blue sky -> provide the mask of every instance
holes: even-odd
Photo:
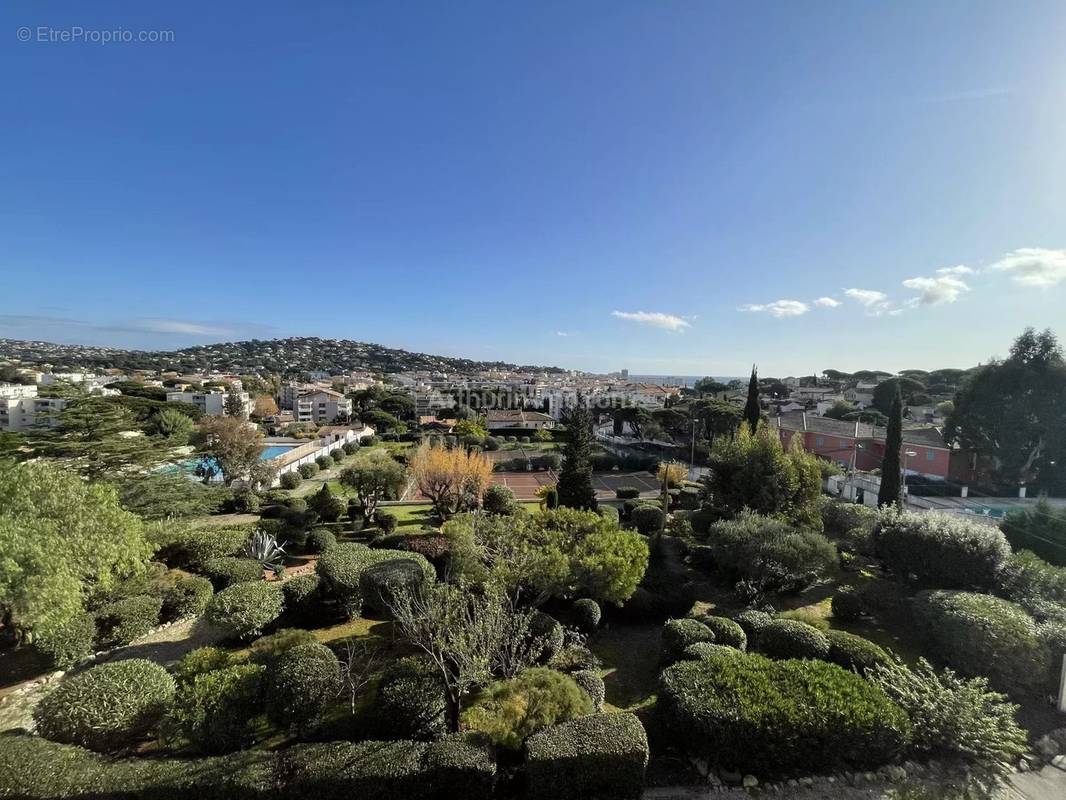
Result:
[[[242,338],[299,335],[351,338],[430,352],[590,369],[679,374],[739,374],[756,361],[765,375],[839,369],[963,367],[1003,352],[1026,324],[1066,331],[1066,9],[1062,2],[437,2],[171,3],[11,0],[0,9],[0,272],[0,336],[157,348]],[[169,43],[48,40],[115,31],[172,31]]]

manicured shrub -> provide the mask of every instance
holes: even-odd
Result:
[[[176,682],[161,666],[142,659],[130,659],[96,666],[65,679],[39,703],[34,711],[34,720],[41,735],[54,741],[77,744],[94,750],[109,751],[128,745],[147,733],[157,724],[174,695]]]
[[[837,620],[844,622],[854,622],[861,618],[864,612],[864,608],[861,595],[849,587],[843,587],[832,597],[831,604],[832,616]]]
[[[1016,550],[1028,550],[1050,563],[1061,566],[1066,566],[1066,508],[1051,506],[1045,498],[1041,498],[1035,505],[1023,508],[1009,513],[1000,525],[1011,546]]]
[[[1027,551],[1013,553],[998,576],[995,590],[997,594],[1021,605],[1036,616],[1055,616],[1054,612],[1047,614],[1055,606],[1066,607],[1066,567],[1056,566]]]
[[[341,688],[340,667],[338,660],[329,648],[316,642],[309,642],[286,649],[275,657],[267,673],[265,692],[268,715],[277,725],[302,730],[316,722],[330,703],[339,693]]]
[[[837,559],[836,549],[823,535],[807,530],[794,528],[782,521],[744,511],[736,519],[715,523],[710,527],[707,542],[720,569],[736,579],[749,582],[758,592],[775,591],[792,592],[802,590],[835,566]]]
[[[258,635],[281,615],[283,608],[283,596],[279,585],[260,581],[234,584],[215,595],[208,604],[206,615],[209,622],[220,627],[232,638],[246,640]]]
[[[561,624],[554,618],[548,614],[538,611],[531,619],[529,629],[531,634],[543,638],[544,646],[538,661],[542,663],[547,663],[557,656],[563,647],[565,639],[565,633]]]
[[[308,479],[316,475],[319,471],[318,465],[314,463],[306,463],[298,466],[298,471],[301,477],[305,479]]]
[[[602,615],[600,607],[596,601],[589,598],[581,598],[575,601],[571,607],[571,618],[574,625],[581,633],[592,634],[598,628]]]
[[[285,581],[281,584],[285,610],[298,613],[307,609],[317,597],[321,578],[317,574],[311,573],[296,576]]]
[[[231,666],[235,663],[235,656],[229,651],[216,647],[207,646],[195,649],[187,654],[173,670],[173,675],[178,685],[183,686],[192,683],[196,676]]]
[[[267,668],[254,664],[239,664],[196,675],[191,682],[179,686],[168,720],[168,726],[193,746],[206,753],[224,753],[243,747],[251,741],[252,733],[249,723],[262,709],[263,681]]]
[[[365,606],[382,613],[387,613],[398,593],[417,593],[427,585],[426,573],[418,562],[410,558],[395,558],[368,565],[360,574],[360,592]]]
[[[700,621],[693,619],[673,619],[666,622],[662,629],[661,658],[662,664],[670,664],[680,659],[687,647],[698,642],[715,642],[715,633]]]
[[[739,623],[727,618],[718,616],[704,615],[696,618],[714,633],[713,642],[741,650],[745,650],[747,646],[747,635]]]
[[[635,499],[639,498],[640,494],[640,489],[636,487],[626,485],[628,486],[620,486],[615,490],[616,498],[620,500]]]
[[[535,667],[522,672],[512,679],[491,684],[476,695],[463,711],[463,729],[484,733],[494,744],[517,750],[530,735],[550,725],[590,713],[593,709],[592,701],[571,677],[547,668]]]
[[[396,515],[390,512],[379,510],[374,513],[374,522],[381,532],[385,534],[390,534],[395,531],[398,525],[398,519]]]
[[[335,535],[327,529],[323,528],[317,528],[312,530],[308,538],[307,545],[312,552],[320,554],[324,553],[337,545],[337,540]]]
[[[885,650],[873,642],[860,636],[839,630],[830,630],[826,634],[830,644],[828,660],[846,669],[855,671],[862,675],[866,675],[868,671],[878,664],[887,664],[892,663],[892,658]]]
[[[728,655],[731,653],[739,653],[744,652],[725,645],[708,642],[695,642],[697,643],[687,646],[682,654],[682,659],[687,660],[699,660],[712,655]]]
[[[214,592],[211,582],[206,578],[198,576],[186,576],[180,578],[164,591],[162,602],[162,619],[168,621],[197,616],[203,613]]]
[[[774,659],[825,659],[829,657],[830,643],[826,635],[806,623],[797,620],[774,619],[759,634],[758,647],[761,652]]]
[[[329,523],[338,521],[346,511],[347,505],[343,499],[332,494],[328,483],[323,483],[320,490],[310,495],[307,500],[308,510],[315,513],[321,521]]]
[[[251,514],[258,513],[260,509],[260,499],[256,493],[247,489],[239,489],[234,491],[232,499],[226,506],[226,510],[230,513],[243,514]]]
[[[661,529],[664,519],[664,513],[661,509],[648,505],[643,505],[635,507],[630,516],[632,522],[637,531],[645,535],[650,535],[657,532]]]
[[[281,475],[280,480],[280,487],[287,490],[292,490],[298,488],[302,479],[298,471],[290,471]]]
[[[580,670],[570,674],[573,679],[589,696],[592,701],[594,711],[598,713],[603,711],[603,707],[605,700],[605,685],[603,679],[594,670]]]
[[[1006,600],[989,595],[952,591],[926,591],[915,597],[915,614],[920,628],[938,658],[966,676],[987,676],[994,686],[1006,691],[1026,691],[1038,688],[1047,672],[1048,654],[1039,637],[1036,623],[1023,608]]]
[[[57,669],[66,669],[93,653],[93,646],[96,635],[96,624],[94,616],[80,611],[58,625],[50,626],[35,633],[33,647],[47,657],[51,666]]]
[[[343,443],[341,447],[345,455],[352,455],[358,452],[360,446],[357,441],[349,441]]]
[[[776,619],[785,619],[798,621],[806,624],[824,633],[830,629],[830,625],[828,621],[818,610],[810,608],[800,608],[781,612],[777,615]]]
[[[263,567],[261,563],[253,559],[233,557],[212,558],[203,565],[202,570],[215,588],[219,590],[239,583],[263,580]]]
[[[519,506],[514,493],[509,487],[501,485],[492,485],[485,490],[482,500],[482,505],[485,512],[492,514],[510,516],[517,512]]]
[[[596,797],[637,800],[642,795],[644,775],[649,756],[647,737],[639,719],[632,713],[590,715],[552,726],[530,737],[527,744],[526,772],[527,776],[527,796],[532,800],[580,800]]]
[[[446,730],[445,711],[445,689],[441,674],[433,663],[422,657],[405,657],[392,662],[386,668],[378,684],[374,705],[375,734],[387,739],[433,739],[443,735]]]
[[[1010,556],[1010,548],[1002,532],[993,527],[952,515],[922,512],[924,513],[882,514],[873,535],[877,553],[891,570],[905,580],[912,580],[927,587],[949,589],[986,589],[992,586]]]
[[[159,596],[142,595],[125,598],[108,604],[95,611],[98,645],[104,649],[125,645],[146,634],[158,625],[163,601]]]
[[[596,510],[599,515],[604,518],[617,525],[620,521],[620,514],[617,508],[605,504],[599,506]]]
[[[163,557],[168,561],[198,567],[213,558],[235,555],[241,550],[250,533],[244,529],[216,528],[184,531],[171,546],[167,547]]]
[[[762,656],[733,651],[728,655],[711,655],[703,659],[679,662],[663,671],[658,694],[658,713],[666,735],[685,753],[731,769],[771,776],[798,770],[805,774],[847,766],[876,767],[892,761],[910,741],[910,724],[904,712],[879,689],[834,664],[813,660],[773,661]]]
[[[748,609],[737,614],[735,620],[745,633],[749,646],[753,646],[758,639],[760,633],[773,621],[773,617],[769,614],[764,612],[752,609]]]
[[[320,470],[329,470],[333,465],[333,461],[327,454],[322,454],[315,458],[315,463]]]
[[[435,570],[425,558],[415,553],[386,549],[373,549],[361,544],[343,543],[322,554],[315,568],[323,581],[325,589],[338,599],[350,617],[358,616],[362,608],[363,599],[361,584],[361,574],[369,565],[396,559],[412,560],[419,564],[428,583],[435,580]]]
[[[254,663],[269,667],[284,653],[293,648],[307,644],[316,644],[317,640],[312,632],[301,628],[283,628],[271,634],[256,639],[248,648],[248,661]]]
[[[826,534],[833,537],[841,537],[848,536],[854,529],[862,529],[868,534],[872,532],[877,522],[878,514],[876,510],[864,505],[823,497],[821,505],[821,513],[824,529]]]
[[[562,672],[572,673],[583,670],[596,670],[602,666],[598,657],[584,644],[579,641],[568,641],[552,659],[548,666]]]

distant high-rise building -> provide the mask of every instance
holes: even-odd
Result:
[[[628,380],[629,376],[629,370],[627,369],[622,369],[620,372],[620,377],[625,380]]]

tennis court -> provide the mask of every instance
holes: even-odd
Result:
[[[633,486],[639,489],[642,495],[651,496],[657,495],[660,489],[657,480],[647,472],[619,473],[594,473],[592,481],[598,499],[613,499],[617,488],[624,486]],[[550,471],[541,472],[494,472],[492,476],[492,484],[509,486],[519,500],[529,500],[536,499],[536,490],[542,486],[554,484],[557,480],[557,473]]]

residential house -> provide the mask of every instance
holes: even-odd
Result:
[[[224,416],[227,398],[230,394],[220,391],[177,391],[175,392],[167,392],[166,398],[167,402],[182,402],[194,405],[206,416]],[[235,392],[236,396],[241,400],[243,411],[242,416],[248,417],[254,409],[254,402],[246,392]]]
[[[536,430],[549,429],[555,427],[555,421],[550,415],[535,411],[519,410],[496,410],[487,412],[485,420],[488,431],[505,431],[510,428],[528,430]]]
[[[0,430],[14,432],[29,430],[36,428],[54,427],[59,424],[59,416],[67,404],[67,400],[62,398],[47,398],[37,397],[37,385],[2,384],[0,388]]]
[[[294,419],[297,423],[312,422],[320,425],[333,423],[337,419],[346,420],[352,415],[352,401],[341,393],[328,389],[318,389],[299,395],[296,399],[292,408]]]

